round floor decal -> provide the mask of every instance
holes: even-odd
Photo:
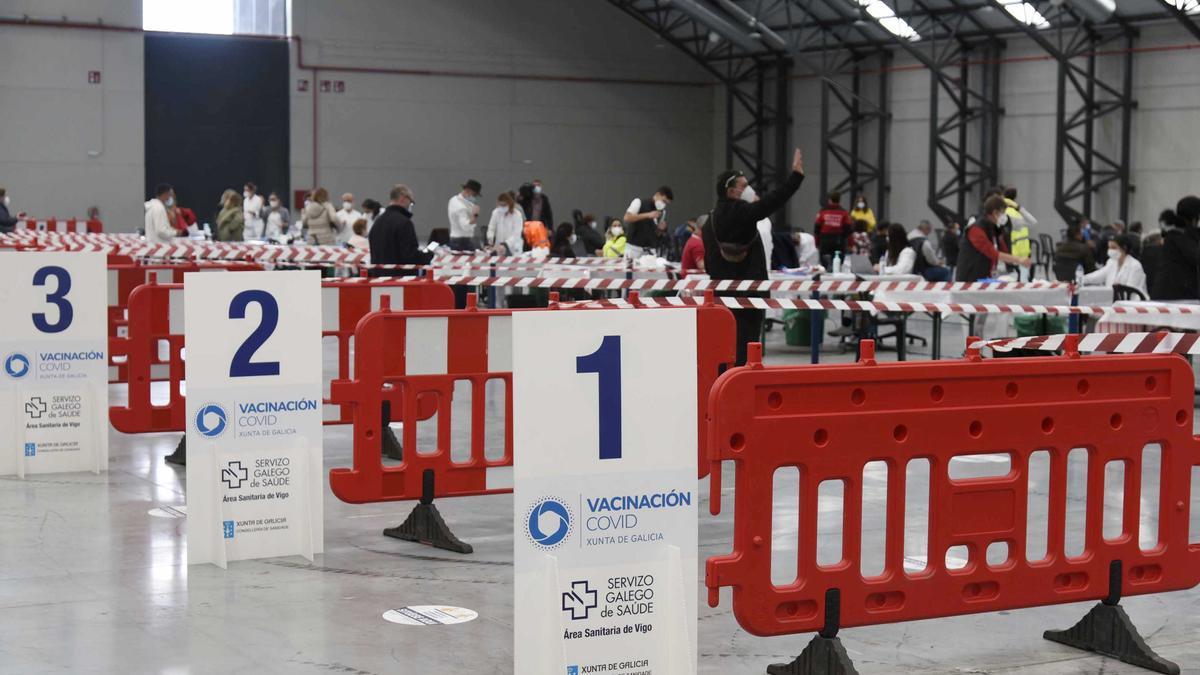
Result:
[[[478,617],[478,613],[472,610],[458,607],[444,606],[410,606],[387,610],[381,617],[390,622],[405,625],[420,626],[457,624],[472,621]]]

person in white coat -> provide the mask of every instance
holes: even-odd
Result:
[[[1123,286],[1138,289],[1147,299],[1149,296],[1144,268],[1138,259],[1131,254],[1136,242],[1131,235],[1123,234],[1108,240],[1107,260],[1104,266],[1083,276],[1084,285]]]
[[[174,204],[174,193],[172,185],[163,183],[156,187],[154,197],[145,203],[144,234],[148,243],[161,244],[167,244],[172,243],[177,234],[177,230],[172,226],[168,215],[167,208]]]
[[[259,240],[263,238],[265,225],[261,215],[264,204],[263,197],[257,193],[256,184],[247,181],[244,185],[243,200],[243,216],[245,225],[244,240]]]
[[[337,243],[342,244],[348,243],[354,234],[353,229],[353,225],[359,220],[363,219],[364,215],[355,208],[353,193],[344,193],[342,196],[341,207],[336,213],[338,228],[336,239]]]
[[[916,250],[909,245],[908,234],[903,225],[896,223],[891,223],[887,229],[888,248],[887,253],[876,266],[879,273],[885,275],[907,275],[912,274],[916,260]]]
[[[523,229],[525,217],[512,195],[507,192],[502,192],[497,199],[497,205],[491,215],[487,228],[486,237],[488,245],[495,248],[502,244],[506,246],[509,253],[518,253],[522,251],[523,241]]]

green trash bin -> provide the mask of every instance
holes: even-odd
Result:
[[[788,309],[783,311],[782,319],[784,327],[786,344],[790,346],[811,346],[811,319],[812,311]]]
[[[1015,333],[1017,337],[1064,334],[1067,332],[1067,321],[1065,316],[1061,315],[1033,314],[1018,314],[1013,317]]]

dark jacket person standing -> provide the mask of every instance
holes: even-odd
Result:
[[[782,207],[799,188],[804,178],[801,150],[796,149],[793,156],[792,172],[782,186],[765,194],[755,203],[745,202],[740,198],[748,183],[740,171],[728,170],[719,175],[716,184],[717,202],[701,231],[705,252],[705,267],[711,279],[768,280],[768,267],[757,223]],[[765,312],[757,309],[733,310],[737,327],[737,365],[745,365],[747,344],[760,339]]]
[[[432,253],[421,250],[412,220],[413,196],[410,187],[401,184],[394,187],[390,193],[390,204],[374,221],[369,236],[371,264],[381,264],[425,265],[431,261]],[[372,276],[415,276],[416,271],[372,270]]]

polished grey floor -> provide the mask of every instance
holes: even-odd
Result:
[[[0,479],[0,673],[512,673],[512,506],[510,495],[444,500],[438,505],[459,536],[475,546],[475,554],[462,557],[382,537],[379,531],[404,519],[409,504],[349,505],[325,494],[326,552],[311,563],[300,557],[233,563],[228,570],[185,564],[185,519],[172,509],[185,505],[183,471],[161,461],[177,442],[176,435],[128,436],[113,432],[109,472]],[[1138,673],[1142,670],[1042,640],[1043,629],[1068,627],[1089,608],[1081,604],[846,630],[840,636],[862,673]],[[759,639],[740,630],[730,612],[728,590],[715,611],[700,601],[700,672],[715,675],[758,675],[768,663],[791,659],[811,636]],[[1153,648],[1193,673],[1200,673],[1200,590],[1126,599],[1123,604]],[[380,617],[389,607],[447,603],[478,610],[479,620],[455,626],[420,629],[388,623]],[[729,550],[732,509],[715,518],[707,515],[707,482],[701,484],[701,558]],[[780,485],[775,558],[783,563],[796,554],[787,541],[789,505],[793,518],[795,499]],[[348,429],[327,428],[325,468],[349,464]],[[769,339],[769,363],[807,362],[808,352],[783,346],[777,329]],[[882,503],[882,476],[867,474],[867,505]],[[946,353],[962,353],[962,330],[947,339]],[[835,534],[822,532],[821,551],[830,549]],[[985,459],[967,471],[989,471]],[[922,553],[912,551],[912,564],[921,565]],[[829,353],[830,360],[846,361],[850,356]]]

